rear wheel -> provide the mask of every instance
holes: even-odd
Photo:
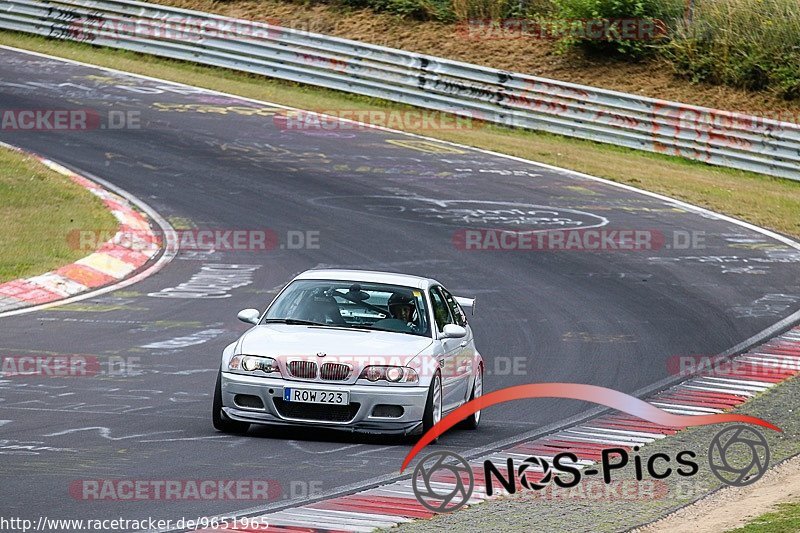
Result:
[[[478,369],[473,387],[472,393],[470,397],[470,401],[481,396],[483,391],[483,368],[481,364]],[[463,421],[463,428],[472,430],[477,429],[480,422],[481,414],[480,409],[471,415]]]
[[[230,419],[222,410],[221,374],[220,370],[217,377],[213,400],[212,415],[212,422],[215,429],[225,433],[244,433],[249,429],[250,423],[241,422]]]
[[[442,417],[442,384],[440,374],[437,372],[434,376],[430,385],[427,398],[426,406],[423,417],[423,434],[425,433],[440,421]],[[438,437],[430,442],[434,443],[438,441]]]

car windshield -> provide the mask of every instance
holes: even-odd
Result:
[[[428,318],[426,301],[422,290],[408,287],[364,282],[320,280],[295,280],[274,300],[261,323],[278,323],[329,326],[387,331],[430,337],[431,331]]]

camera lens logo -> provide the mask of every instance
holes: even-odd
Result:
[[[726,484],[736,486],[745,486],[753,483],[759,479],[769,467],[770,453],[767,441],[761,433],[750,426],[742,425],[735,425],[722,430],[713,439],[708,451],[709,466],[716,477]]]
[[[526,459],[518,468],[518,476],[520,484],[527,489],[536,490],[540,490],[544,488],[550,483],[552,476],[552,471],[549,462],[542,458],[533,456]],[[532,481],[528,479],[526,472],[529,468],[533,472],[542,472],[537,481]]]
[[[465,459],[455,453],[444,451],[439,451],[428,455],[418,463],[414,471],[412,481],[412,489],[418,501],[429,510],[439,513],[446,513],[454,511],[465,505],[470,498],[474,488],[474,475],[472,469]]]

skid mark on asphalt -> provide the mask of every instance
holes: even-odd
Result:
[[[796,302],[800,301],[800,296],[780,293],[767,294],[751,303],[750,305],[733,307],[732,309],[736,314],[736,318],[756,318],[772,316],[779,316],[792,307]]]
[[[189,375],[201,373],[213,372],[217,372],[217,369],[213,368],[209,369],[200,369],[186,370],[174,372],[168,372],[164,374],[172,375]]]
[[[185,430],[171,430],[146,433],[130,435],[118,437],[112,437],[110,428],[103,426],[94,426],[90,427],[70,429],[42,435],[48,437],[61,436],[86,431],[97,431],[100,436],[105,439],[115,441],[124,440],[142,437],[146,437],[160,434],[177,433],[183,432]]]
[[[230,290],[250,285],[253,281],[254,272],[263,265],[239,264],[218,264],[214,263],[203,265],[200,271],[192,276],[190,280],[175,287],[165,288],[159,291],[148,293],[149,297],[197,299],[206,298],[210,299],[227,298],[231,297]]]
[[[47,446],[41,441],[22,441],[6,439],[0,439],[0,455],[39,455],[43,452],[78,452],[78,450],[71,448],[64,448]]]
[[[210,435],[212,436],[190,437],[177,438],[159,439],[149,439],[136,441],[142,443],[169,442],[197,441],[206,440],[213,440],[228,439],[232,437],[228,435]]]
[[[322,455],[340,452],[346,450],[363,446],[362,444],[354,444],[342,446],[337,448],[322,450],[310,450],[303,446],[297,441],[288,441],[288,444],[292,447],[304,453],[314,454],[318,455]]]
[[[187,336],[178,337],[171,339],[142,345],[141,348],[152,349],[164,349],[171,350],[178,349],[205,343],[225,333],[225,329],[212,328],[200,331]]]
[[[605,226],[610,222],[607,218],[596,214],[566,208],[524,203],[480,200],[449,200],[415,196],[397,196],[376,195],[372,196],[359,196],[360,202],[357,212],[383,218],[400,219],[427,224],[453,226],[459,228],[471,225],[491,225],[495,229],[513,229],[521,231],[540,232],[569,229],[587,229]],[[313,205],[323,205],[328,208],[343,209],[354,212],[353,206],[343,204],[354,197],[346,196],[313,197],[310,201]]]
[[[369,449],[352,454],[354,456],[366,455],[377,452],[388,450],[394,450],[397,448],[394,446],[383,446],[381,447],[369,448]]]

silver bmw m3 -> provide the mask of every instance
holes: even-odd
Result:
[[[336,428],[362,432],[408,435],[421,434],[439,421],[443,415],[482,394],[484,367],[482,358],[475,347],[473,335],[464,308],[474,310],[475,299],[455,297],[434,279],[391,273],[350,270],[309,270],[297,276],[285,287],[263,313],[256,309],[241,310],[237,318],[254,326],[224,349],[214,392],[212,423],[218,431],[242,433],[252,424],[276,424]],[[475,429],[480,420],[480,411],[463,422],[462,426]]]

